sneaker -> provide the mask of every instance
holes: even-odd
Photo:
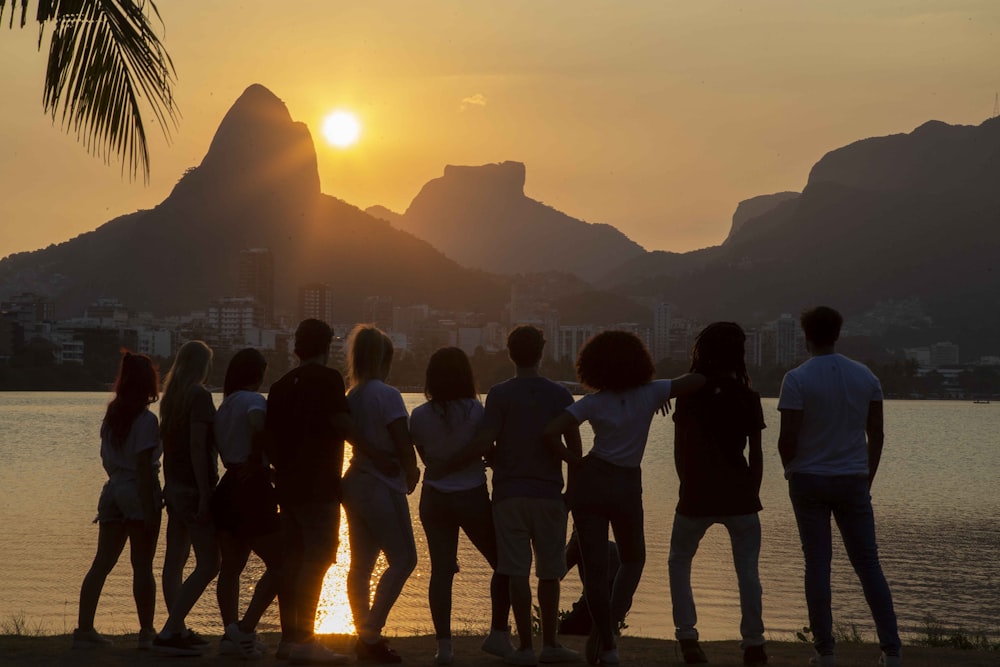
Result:
[[[581,658],[579,652],[557,644],[553,646],[544,646],[541,651],[538,657],[538,661],[545,664],[579,662]]]
[[[309,642],[293,645],[289,653],[288,661],[292,664],[323,665],[342,665],[352,662],[351,656],[337,653],[326,647],[315,639]]]
[[[601,645],[599,633],[596,628],[592,628],[588,636],[585,646],[585,655],[587,663],[591,665],[597,665],[599,662]]]
[[[810,659],[809,664],[819,667],[836,667],[836,662],[834,654],[819,654],[817,653]]]
[[[620,664],[620,660],[617,648],[613,648],[599,653],[598,664],[607,666],[608,667],[616,667]]]
[[[883,652],[879,659],[878,665],[881,667],[901,667],[901,657],[898,655],[889,655]]]
[[[278,660],[288,660],[292,650],[297,644],[287,641],[280,641],[275,654],[275,658]]]
[[[506,630],[491,629],[490,634],[486,637],[481,646],[481,650],[492,655],[499,657],[505,657],[516,649],[511,642],[509,626]]]
[[[207,649],[210,645],[209,641],[198,633],[186,627],[185,630],[181,633],[191,646]]]
[[[538,663],[534,650],[531,647],[526,649],[513,650],[504,657],[504,663],[511,665],[515,665],[525,667],[532,667]]]
[[[743,656],[743,665],[751,667],[760,667],[767,664],[768,658],[763,645],[759,645],[755,646],[749,646],[744,649]]]
[[[402,657],[389,646],[386,638],[381,638],[373,644],[359,639],[356,644],[356,651],[359,659],[364,659],[383,664],[393,664],[402,662]]]
[[[148,650],[152,648],[152,643],[157,633],[154,628],[142,628],[138,634],[137,647],[140,650]]]
[[[438,640],[438,648],[435,654],[434,658],[436,665],[451,665],[454,660],[453,648],[450,639],[446,640]]]
[[[704,664],[709,662],[697,639],[681,639],[679,642],[681,653],[685,664]]]
[[[257,648],[256,633],[252,632],[247,633],[240,630],[237,623],[231,623],[225,627],[224,636],[220,639],[219,650],[219,654],[237,654],[246,659],[258,659],[262,657],[263,653]]]
[[[92,628],[87,630],[74,629],[73,634],[72,649],[91,649],[108,647],[113,645],[113,641],[105,637]]]
[[[204,651],[204,647],[193,645],[188,638],[181,633],[175,633],[170,636],[165,638],[158,634],[153,638],[151,648],[152,652],[175,656],[198,656],[202,655]]]

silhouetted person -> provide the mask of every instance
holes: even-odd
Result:
[[[159,379],[155,366],[148,357],[124,352],[115,383],[115,398],[108,404],[100,432],[102,464],[109,478],[102,489],[95,521],[99,526],[97,553],[81,587],[78,624],[73,633],[73,649],[101,647],[113,643],[94,630],[94,617],[105,580],[116,564],[127,540],[130,546],[130,556],[133,573],[133,592],[140,625],[138,649],[150,649],[154,635],[155,583],[152,566],[161,521],[162,499],[158,473],[162,451],[157,418],[147,407],[158,399]]]
[[[280,570],[283,549],[280,538],[280,520],[269,466],[264,461],[261,435],[266,421],[266,399],[259,392],[267,365],[262,353],[252,347],[237,351],[229,363],[224,382],[224,398],[217,412],[214,427],[218,451],[226,471],[215,491],[212,506],[220,543],[221,563],[216,592],[224,629],[219,653],[236,653],[245,658],[261,658],[264,647],[257,639],[255,630],[262,615],[277,595],[281,575]],[[267,567],[253,588],[253,595],[242,619],[238,616],[240,578],[252,550]]]
[[[779,447],[805,558],[805,589],[811,629],[814,635],[818,664],[827,667],[834,665],[834,640],[831,607],[830,567],[832,554],[831,515],[836,520],[850,561],[861,583],[876,626],[882,653],[880,663],[892,667],[900,665],[900,641],[891,594],[878,558],[870,488],[877,471],[883,447],[883,396],[879,380],[867,367],[834,352],[843,320],[840,314],[829,307],[817,307],[803,312],[800,319],[811,358],[784,376],[778,407],[782,414]]]
[[[446,347],[438,350],[431,356],[427,367],[424,393],[428,401],[413,410],[410,420],[410,430],[413,442],[425,466],[419,509],[420,519],[426,535],[431,564],[428,599],[438,645],[435,661],[445,666],[453,661],[451,622],[453,580],[457,570],[458,533],[462,530],[494,570],[490,585],[492,617],[490,634],[484,642],[488,651],[495,644],[503,654],[511,650],[509,628],[510,598],[508,577],[497,573],[497,544],[483,456],[464,456],[483,417],[484,409],[479,400],[469,359],[459,347]]]
[[[572,604],[571,610],[559,621],[559,635],[589,635],[593,625],[586,599],[586,591],[584,590],[578,600]],[[577,568],[581,583],[585,585],[585,569],[583,565],[578,533],[575,525],[565,549],[567,571]],[[617,546],[614,541],[608,540],[608,594],[612,594],[614,581],[621,563]]]
[[[745,334],[738,324],[728,322],[717,322],[705,328],[696,339],[692,354],[691,371],[706,376],[706,385],[696,392],[678,399],[673,418],[675,423],[674,452],[680,488],[670,543],[669,570],[674,626],[684,659],[687,664],[706,663],[707,659],[698,642],[697,617],[691,583],[692,560],[705,533],[713,524],[723,524],[729,533],[740,596],[743,661],[744,665],[765,665],[767,661],[762,614],[762,592],[758,569],[761,539],[759,491],[763,472],[761,430],[765,427],[759,395],[752,390],[744,356]]]
[[[406,496],[414,490],[419,479],[416,456],[409,434],[407,411],[400,392],[386,383],[393,359],[393,345],[385,333],[372,325],[357,325],[348,337],[347,358],[350,387],[347,397],[358,432],[368,445],[367,449],[355,446],[349,469],[344,476],[344,505],[348,521],[351,559],[347,584],[347,592],[358,636],[356,647],[358,657],[381,663],[399,663],[402,659],[389,645],[382,632],[392,607],[417,563],[415,540]],[[371,578],[380,552],[384,553],[388,566],[381,574],[372,597]]]
[[[543,332],[533,326],[517,326],[507,337],[508,354],[516,369],[514,377],[492,387],[487,394],[483,426],[474,441],[481,454],[487,454],[494,443],[489,459],[493,468],[493,510],[498,546],[498,573],[510,576],[510,597],[518,635],[518,648],[504,655],[506,663],[516,665],[533,665],[539,662],[567,662],[579,660],[579,654],[558,644],[557,637],[560,581],[566,571],[565,555],[567,511],[562,495],[563,485],[561,441],[554,447],[543,437],[544,427],[573,401],[572,395],[562,386],[540,375],[539,368],[545,343]],[[533,552],[538,583],[538,602],[543,644],[540,654],[536,656],[532,641],[532,600],[530,579]],[[579,458],[581,449],[579,432],[574,422],[555,435],[565,437],[570,450]],[[501,641],[483,649],[499,655],[506,648]]]
[[[326,323],[315,319],[301,321],[296,331],[294,351],[300,363],[271,386],[267,402],[266,431],[266,453],[275,470],[275,488],[280,509],[281,540],[284,547],[282,576],[279,588],[279,606],[282,636],[277,658],[317,664],[335,664],[348,662],[350,657],[335,653],[320,644],[314,636],[315,616],[324,578],[331,564],[335,562],[339,538],[342,465],[345,439],[353,430],[342,377],[339,372],[327,366],[333,332]]]
[[[182,345],[166,378],[160,408],[161,430],[164,452],[164,496],[168,517],[163,575],[163,589],[169,612],[168,619],[152,644],[153,651],[178,656],[199,655],[207,649],[209,642],[185,627],[186,616],[219,571],[220,557],[216,532],[210,508],[212,494],[218,481],[217,458],[213,429],[215,409],[211,395],[205,386],[212,363],[212,351],[203,341],[190,341]],[[192,547],[196,558],[195,568],[181,584],[185,564]]]
[[[615,637],[631,604],[643,571],[645,559],[641,464],[653,415],[665,407],[670,398],[697,390],[704,382],[702,375],[690,374],[671,380],[654,380],[655,367],[648,351],[636,335],[622,331],[604,331],[589,339],[580,351],[576,363],[578,380],[585,386],[595,391],[569,406],[546,427],[545,433],[552,446],[560,446],[555,436],[588,420],[594,431],[594,444],[587,456],[581,459],[579,450],[563,449],[562,454],[570,464],[567,498],[579,536],[584,566],[586,596],[593,623],[586,647],[586,659],[591,664],[618,665],[619,659]],[[621,560],[611,594],[607,591],[609,526],[613,529]]]

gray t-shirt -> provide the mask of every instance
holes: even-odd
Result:
[[[475,397],[447,402],[445,407],[428,402],[414,409],[410,417],[410,427],[411,439],[426,465],[447,460],[469,444],[481,422],[484,411],[482,404]],[[424,478],[423,484],[443,492],[452,492],[473,489],[486,483],[485,467],[482,459],[471,462],[464,468],[442,478],[433,480]]]
[[[868,456],[866,426],[870,402],[883,400],[883,394],[878,378],[864,365],[839,354],[826,354],[813,357],[786,374],[783,380],[778,405],[778,410],[800,410],[804,413],[795,456],[784,472],[786,477],[796,472],[827,476],[868,474]]]
[[[573,402],[572,395],[563,387],[544,377],[514,377],[491,388],[486,399],[484,423],[487,428],[498,433],[492,463],[493,471],[493,500],[497,501],[512,497],[559,498],[563,489],[562,460],[545,446],[542,436],[545,426]]]

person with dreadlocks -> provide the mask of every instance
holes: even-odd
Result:
[[[709,662],[698,642],[697,619],[691,584],[691,564],[703,536],[713,524],[722,524],[729,531],[741,603],[741,644],[744,665],[763,665],[767,663],[762,615],[762,591],[758,571],[761,531],[758,513],[762,508],[759,497],[763,468],[761,430],[765,427],[759,394],[753,391],[745,363],[745,334],[739,325],[731,322],[716,322],[705,328],[697,337],[692,353],[691,372],[706,376],[707,382],[698,392],[678,399],[673,417],[675,424],[675,463],[680,481],[679,499],[673,524],[668,561],[675,632],[686,664]],[[748,449],[748,458],[744,458],[744,449]]]
[[[643,342],[634,334],[623,331],[604,331],[588,340],[579,353],[576,364],[578,380],[593,391],[568,407],[546,426],[545,433],[553,448],[562,448],[557,436],[587,421],[594,431],[593,447],[584,458],[564,448],[563,457],[571,464],[566,496],[578,535],[582,557],[585,593],[593,624],[586,645],[586,658],[589,663],[615,667],[620,663],[615,637],[630,607],[644,567],[645,547],[641,465],[653,416],[661,409],[665,412],[668,399],[697,391],[706,380],[696,372],[672,379],[654,379],[655,366]],[[609,553],[608,546],[609,526],[613,529],[621,561],[609,596],[608,585]]]

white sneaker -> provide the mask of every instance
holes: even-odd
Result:
[[[220,639],[219,654],[237,654],[246,659],[258,659],[263,656],[263,652],[258,647],[259,642],[256,639],[256,633],[252,632],[247,633],[240,630],[237,623],[232,623],[225,627],[224,636]]]
[[[289,654],[289,661],[291,664],[334,665],[341,665],[353,662],[352,657],[347,655],[339,654],[324,646],[315,640],[309,642],[300,644],[294,644]]]
[[[74,629],[73,634],[72,649],[92,649],[109,647],[113,645],[113,641],[97,632],[94,628],[85,631],[78,629]]]
[[[557,644],[554,646],[544,646],[538,657],[539,662],[547,664],[560,663],[568,663],[580,661],[581,657],[580,653],[576,651]]]
[[[889,656],[883,652],[880,657],[878,664],[882,667],[901,667],[901,657],[897,655],[898,656]]]
[[[511,642],[510,630],[508,629],[503,631],[494,629],[491,629],[490,634],[486,637],[481,646],[481,650],[492,655],[500,657],[505,657],[516,649]]]
[[[607,667],[615,667],[620,664],[620,660],[617,648],[614,648],[609,650],[603,651],[599,654],[598,663]]]
[[[140,650],[150,650],[152,647],[152,642],[158,632],[153,628],[142,628],[138,634],[137,647]]]
[[[454,660],[454,656],[452,644],[450,639],[445,640],[438,640],[438,648],[435,654],[435,663],[438,665],[451,665]]]
[[[538,663],[536,655],[532,648],[518,650],[513,650],[503,657],[506,664],[524,667],[532,667]]]

